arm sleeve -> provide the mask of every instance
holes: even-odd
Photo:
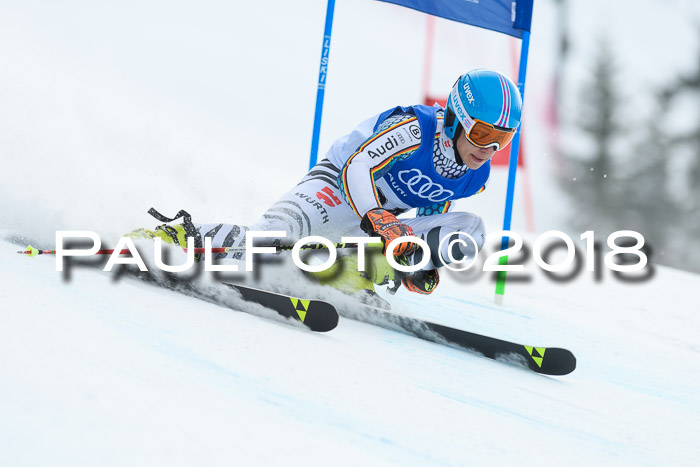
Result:
[[[475,195],[478,194],[482,193],[486,188],[488,186],[489,182],[490,179],[486,179],[483,186],[481,187],[479,191],[476,192]]]
[[[397,162],[407,158],[419,148],[421,142],[420,137],[415,135],[409,130],[410,126],[419,124],[415,115],[402,113],[390,116],[380,124],[374,134],[364,141],[348,159],[343,166],[338,177],[340,193],[360,219],[367,211],[381,206],[376,188],[375,181],[382,177]]]

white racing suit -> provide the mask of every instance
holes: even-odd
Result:
[[[456,242],[451,247],[451,255],[456,261],[472,258],[484,243],[484,225],[479,216],[465,212],[450,212],[452,200],[470,196],[484,190],[490,171],[490,162],[473,171],[456,161],[452,141],[443,134],[443,111],[441,107],[414,106],[391,109],[362,122],[350,133],[336,140],[324,158],[293,188],[268,209],[257,223],[248,227],[226,224],[194,224],[201,237],[212,237],[212,247],[236,247],[245,245],[245,231],[285,231],[287,236],[281,243],[291,244],[306,236],[319,235],[339,243],[342,236],[367,236],[360,228],[361,217],[369,210],[380,207],[399,215],[417,207],[415,218],[401,217],[401,221],[413,228],[415,235],[425,240],[430,247],[430,260],[423,269],[430,270],[444,265],[438,258],[438,245],[442,244],[441,258],[449,263],[448,245],[460,232],[468,234],[476,241]],[[242,258],[242,253],[234,252],[227,255],[219,254],[216,258]],[[424,253],[419,249],[412,259],[411,264],[419,263]]]

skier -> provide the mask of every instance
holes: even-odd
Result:
[[[357,272],[355,255],[339,258],[346,263],[342,273],[329,279],[320,274],[320,279],[344,289],[359,289],[374,293],[373,284],[403,284],[409,292],[432,294],[439,282],[438,268],[449,261],[448,244],[462,232],[468,234],[477,242],[454,243],[450,256],[456,261],[475,256],[483,245],[485,229],[482,219],[473,213],[452,211],[453,201],[480,193],[485,189],[489,177],[491,157],[510,143],[521,120],[522,99],[516,85],[502,73],[477,68],[459,77],[451,91],[445,107],[420,105],[392,108],[361,123],[348,134],[335,140],[326,155],[300,182],[264,213],[259,222],[249,227],[226,224],[195,224],[186,218],[183,224],[160,226],[146,234],[185,246],[187,236],[195,236],[197,246],[203,246],[202,237],[212,237],[212,247],[245,246],[245,230],[284,230],[290,243],[309,235],[319,235],[339,242],[341,236],[381,236],[384,245],[401,236],[416,236],[426,241],[430,248],[430,259],[425,267],[413,274],[397,273],[384,261],[371,260],[364,275]],[[418,264],[425,253],[413,243],[403,241],[394,250],[395,259],[402,265]],[[396,218],[412,208],[417,208],[415,218]],[[217,257],[241,258],[242,254],[238,252]]]

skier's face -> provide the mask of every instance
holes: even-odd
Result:
[[[458,155],[465,165],[471,169],[477,169],[480,167],[494,155],[496,151],[496,147],[480,148],[474,145],[466,139],[463,134],[463,130],[460,127],[460,132],[456,139],[456,147]]]

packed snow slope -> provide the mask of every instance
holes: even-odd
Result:
[[[394,311],[528,344],[569,347],[578,357],[578,369],[566,377],[547,377],[475,355],[341,317],[339,328],[322,335],[280,322],[226,308],[95,269],[72,267],[68,278],[56,271],[53,257],[30,258],[16,254],[18,245],[2,241],[0,269],[0,466],[343,465],[694,465],[700,455],[697,439],[700,416],[697,294],[698,276],[658,267],[653,278],[640,284],[623,283],[606,273],[599,284],[583,273],[565,284],[555,283],[530,269],[531,282],[508,284],[505,305],[494,305],[491,280],[445,274],[437,292],[427,299],[401,291],[392,300]]]
[[[0,241],[0,466],[359,465],[695,465],[699,457],[699,276],[660,268],[650,281],[624,284],[605,270],[599,283],[584,272],[561,284],[540,275],[529,261],[530,282],[508,281],[504,306],[493,304],[493,283],[484,275],[443,275],[435,295],[422,298],[402,291],[392,299],[394,311],[526,344],[570,348],[578,357],[578,369],[567,377],[553,378],[343,318],[337,330],[319,335],[278,321],[233,310],[94,269],[73,268],[70,281],[55,271],[53,258],[16,255],[27,244],[52,248],[56,230],[92,230],[109,240],[131,229],[155,224],[144,213],[152,205],[167,215],[186,208],[198,222],[252,223],[306,172],[312,128],[326,1],[208,2],[137,2],[29,1],[0,4],[0,235],[23,240],[20,245]],[[355,0],[336,4],[320,152],[363,120],[390,107],[422,102],[426,19],[421,13],[373,0]],[[567,67],[567,94],[573,96],[587,78],[602,34],[623,62],[618,78],[630,93],[623,110],[634,125],[647,110],[652,90],[693,67],[698,3],[689,0],[605,2],[598,0],[571,5],[571,53]],[[563,229],[572,213],[555,182],[556,163],[548,145],[553,130],[546,124],[557,45],[557,2],[538,0],[534,12],[525,111],[528,170],[519,171],[512,228],[523,234],[525,181],[531,180],[536,230]],[[514,75],[511,38],[438,19],[429,93],[444,97],[458,75],[471,68],[489,67]],[[492,233],[502,225],[507,172],[494,168],[488,191],[457,204],[457,209],[480,214]],[[569,120],[576,118],[578,108],[565,108]],[[619,21],[633,8],[635,21]]]

